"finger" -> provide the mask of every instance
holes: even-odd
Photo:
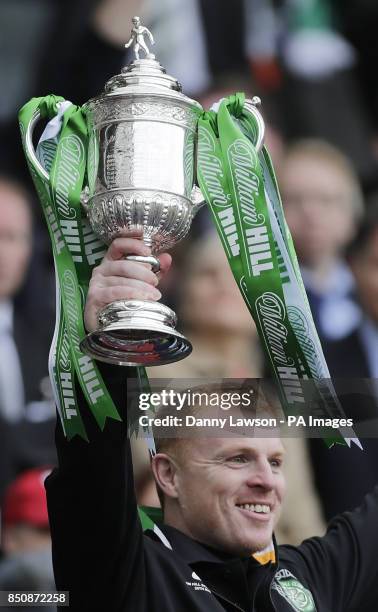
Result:
[[[95,289],[89,291],[84,314],[84,320],[86,329],[90,332],[98,328],[98,314],[103,308],[114,301],[123,300],[140,300],[157,301],[161,296],[160,292],[149,285],[145,283],[134,280],[127,279],[129,283],[122,285],[114,285],[107,287],[102,287],[96,286]],[[115,280],[120,280],[117,276]]]
[[[98,288],[96,292],[96,303],[100,309],[101,308],[115,301],[122,300],[128,300],[132,299],[157,301],[161,296],[160,292],[149,285],[140,286],[136,285],[127,285],[120,285]]]
[[[155,286],[158,284],[158,279],[155,273],[152,272],[149,267],[136,262],[125,260],[119,260],[115,261],[105,260],[97,269],[95,276],[105,277],[109,276],[114,277],[118,277],[128,279],[137,279]]]
[[[106,276],[101,279],[100,284],[96,286],[99,288],[116,287],[114,286],[123,287],[132,287],[138,289],[145,294],[148,294],[152,299],[157,300],[161,298],[161,292],[150,284],[143,281],[132,278],[125,278],[118,276]],[[142,298],[145,299],[151,299],[149,298]]]
[[[158,258],[160,262],[160,269],[161,277],[165,275],[169,270],[171,266],[172,262],[172,258],[170,254],[166,253],[162,253]]]
[[[121,236],[113,240],[109,247],[104,259],[112,261],[113,260],[118,260],[123,258],[127,255],[133,254],[134,255],[142,255],[146,256],[151,254],[151,249],[144,244],[141,239],[135,238],[125,237]]]

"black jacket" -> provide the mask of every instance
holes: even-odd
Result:
[[[24,386],[25,400],[25,404],[36,401],[40,401],[44,398],[41,389],[41,381],[48,378],[48,360],[52,334],[54,327],[54,322],[47,308],[43,307],[42,312],[38,314],[32,311],[28,304],[23,304],[21,299],[22,295],[12,303],[14,304],[13,333],[14,339],[20,361],[21,372]]]
[[[332,522],[325,537],[308,539],[299,547],[282,546],[278,548],[279,562],[261,565],[252,558],[233,558],[194,541],[171,527],[162,526],[164,542],[152,532],[143,533],[138,516],[134,492],[131,456],[124,423],[109,421],[101,434],[88,416],[88,409],[83,405],[83,412],[91,442],[87,443],[80,439],[66,440],[59,424],[57,431],[59,466],[46,481],[53,546],[53,557],[57,589],[70,591],[70,609],[79,612],[214,612],[229,611],[264,612],[275,611],[359,612],[378,609],[378,558],[378,489],[367,497],[359,510],[339,516]],[[124,401],[125,376],[124,369],[107,367],[103,368],[109,388],[120,410]],[[77,390],[82,402],[84,396]]]

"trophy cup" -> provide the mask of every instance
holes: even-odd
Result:
[[[158,254],[174,246],[188,233],[194,215],[204,202],[201,192],[194,184],[197,115],[203,110],[200,104],[184,95],[177,80],[167,74],[160,64],[149,51],[144,38],[146,34],[153,40],[148,29],[140,25],[139,17],[134,17],[132,34],[127,46],[134,42],[135,60],[106,83],[104,94],[87,102],[85,108],[89,131],[88,160],[88,186],[85,205],[92,228],[102,241],[108,244],[119,235],[133,235],[142,233],[142,241],[151,248],[152,257],[128,256],[127,259],[151,264],[153,271],[159,271]],[[173,310],[158,302],[139,300],[115,301],[99,312],[99,329],[88,335],[81,345],[82,350],[98,360],[125,365],[159,365],[179,360],[190,354],[192,347],[189,341],[175,329],[177,318]],[[139,59],[140,48],[147,57]]]
[[[184,95],[177,80],[169,75],[150,52],[145,41],[147,35],[153,44],[152,34],[134,16],[130,40],[125,46],[134,45],[135,59],[107,82],[104,93],[88,101],[84,106],[88,130],[87,185],[81,199],[93,230],[104,243],[109,244],[118,236],[139,236],[151,249],[151,257],[127,256],[127,259],[149,264],[156,273],[159,269],[158,254],[176,245],[189,231],[193,217],[205,202],[200,190],[195,184],[196,137],[198,117],[203,110],[200,104]],[[160,365],[180,360],[189,355],[192,350],[190,342],[175,329],[177,318],[173,310],[158,302],[132,299],[112,302],[99,313],[97,330],[87,335],[80,345],[81,350],[100,361],[127,366],[147,366]],[[39,113],[30,125],[29,144],[34,125],[39,118]],[[255,114],[255,106],[249,103],[248,109]],[[140,49],[145,53],[144,59],[139,57]]]

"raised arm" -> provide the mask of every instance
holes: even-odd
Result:
[[[360,507],[352,512],[346,512],[338,516],[330,522],[326,535],[324,537],[307,539],[297,548],[280,546],[283,558],[293,565],[293,575],[300,567],[301,577],[309,585],[312,592],[320,597],[319,609],[326,609],[335,612],[355,612],[359,611],[370,612],[378,610],[378,564],[377,560],[378,538],[378,487],[365,497]]]
[[[70,591],[70,610],[83,612],[95,610],[117,611],[129,609],[130,601],[144,584],[142,531],[139,522],[134,490],[130,447],[126,433],[126,375],[130,369],[98,364],[124,422],[109,420],[102,433],[90,416],[80,389],[76,388],[90,443],[76,437],[68,443],[58,422],[56,436],[59,465],[46,482],[53,547],[53,557],[57,588]],[[122,259],[125,254],[150,254],[142,242],[136,239],[120,238],[113,242],[100,266],[93,271],[85,311],[85,322],[88,332],[96,328],[99,309],[117,299],[158,299],[156,275],[143,265]],[[161,257],[162,270],[169,268],[170,256]]]

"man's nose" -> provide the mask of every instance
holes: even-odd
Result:
[[[263,488],[267,490],[272,490],[274,487],[274,475],[269,461],[265,460],[260,460],[252,467],[248,476],[247,484],[251,487],[255,487],[257,486]]]

